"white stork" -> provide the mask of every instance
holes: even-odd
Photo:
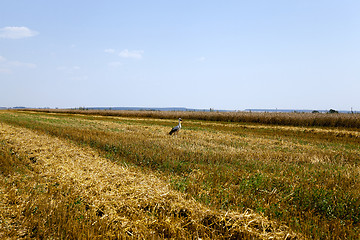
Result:
[[[174,133],[180,132],[179,131],[181,128],[181,123],[182,119],[180,117],[179,119],[179,124],[177,126],[173,127],[169,133],[171,135]]]

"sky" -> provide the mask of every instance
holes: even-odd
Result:
[[[17,106],[63,108],[86,107],[183,107],[189,108],[239,110],[255,108],[282,109],[315,109],[360,110],[360,0],[256,0],[250,1],[240,0],[216,1],[212,0],[182,1],[107,0],[101,1],[65,0],[59,1],[37,0],[0,0],[0,107],[13,107]]]

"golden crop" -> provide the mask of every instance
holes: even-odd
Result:
[[[0,137],[5,149],[11,149],[17,154],[9,156],[15,162],[27,162],[23,168],[31,168],[31,175],[44,186],[42,192],[35,192],[37,200],[44,196],[56,199],[52,202],[72,202],[71,209],[78,215],[72,226],[80,231],[71,231],[64,225],[63,234],[81,232],[82,236],[98,236],[105,233],[94,227],[87,227],[94,223],[98,228],[106,229],[110,237],[135,235],[142,238],[148,235],[162,237],[189,238],[197,235],[202,238],[226,238],[237,236],[265,238],[272,237],[284,239],[286,235],[308,238],[341,238],[356,239],[359,235],[360,215],[360,171],[359,162],[360,158],[359,131],[352,126],[348,128],[323,127],[248,123],[221,121],[207,121],[196,118],[186,119],[187,113],[182,113],[183,127],[178,136],[168,136],[169,131],[181,113],[156,113],[150,116],[128,116],[74,115],[64,112],[49,113],[29,112],[14,112],[2,111],[0,115],[2,130]],[[16,189],[28,188],[34,180],[20,182],[25,185]],[[60,195],[65,188],[69,193],[64,200]],[[66,204],[60,210],[66,212]],[[48,182],[60,184],[55,187]],[[20,173],[16,179],[24,178]],[[289,229],[278,223],[285,223]],[[16,181],[8,177],[6,181]],[[291,119],[301,115],[294,114]],[[14,189],[3,182],[7,188]],[[175,117],[170,120],[166,116]]]

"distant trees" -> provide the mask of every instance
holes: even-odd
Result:
[[[339,113],[339,112],[333,109],[331,109],[327,112],[331,114],[338,113]]]
[[[337,110],[331,109],[330,110],[325,113],[331,114],[334,114],[339,113]],[[321,112],[317,110],[313,110],[312,113],[319,113]]]

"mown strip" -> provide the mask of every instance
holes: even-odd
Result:
[[[6,143],[0,141],[0,206],[1,210],[0,219],[0,239],[94,239],[101,236],[106,237],[116,236],[118,238],[124,238],[129,237],[122,231],[112,232],[111,226],[111,222],[102,219],[93,211],[89,211],[89,204],[83,200],[81,191],[65,179],[61,182],[51,178],[45,178],[39,174],[39,169],[34,165],[35,159],[27,156],[24,156],[10,148]]]

